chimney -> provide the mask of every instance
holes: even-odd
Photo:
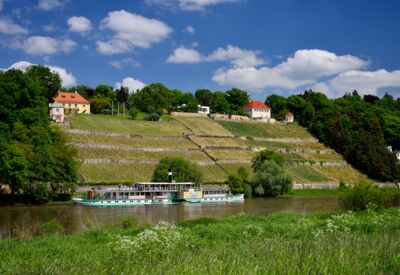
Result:
[[[76,94],[79,92],[75,91],[75,95]]]
[[[172,172],[171,168],[169,168],[168,173],[168,179],[169,183],[172,183]]]

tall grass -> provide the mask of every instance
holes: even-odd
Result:
[[[141,226],[125,222],[118,226],[90,230],[83,233],[67,236],[57,234],[23,241],[9,240],[0,242],[0,274],[19,274],[64,273],[73,274],[96,273],[131,274],[291,274],[299,273],[304,274],[396,274],[400,272],[399,248],[400,236],[400,209],[394,208],[377,212],[346,212],[330,214],[304,215],[285,213],[279,213],[266,217],[242,215],[218,220],[207,218],[186,222],[176,225],[161,224],[155,227]]]

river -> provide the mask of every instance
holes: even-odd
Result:
[[[243,202],[217,203],[200,203],[196,204],[182,203],[167,205],[149,205],[126,207],[88,207],[69,204],[65,205],[21,206],[0,206],[0,237],[15,236],[30,230],[44,222],[55,219],[61,224],[65,233],[71,233],[81,231],[88,228],[117,223],[124,217],[134,217],[141,223],[157,224],[160,222],[177,223],[181,221],[203,217],[220,217],[244,213],[258,215],[265,215],[280,211],[288,211],[305,214],[326,211],[333,211],[343,209],[340,202],[336,196],[311,196],[307,197],[258,198],[248,199]],[[400,206],[400,196],[396,196],[395,206]]]

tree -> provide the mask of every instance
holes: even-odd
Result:
[[[200,170],[198,166],[184,159],[177,157],[166,157],[161,159],[159,163],[156,166],[153,175],[153,182],[168,182],[168,172],[172,171],[173,175],[173,179],[177,182],[188,182],[201,183],[202,179],[202,175]]]
[[[379,102],[379,97],[378,97],[374,95],[364,95],[363,97],[364,101],[371,104],[375,104],[378,100]]]
[[[31,79],[36,79],[34,80],[39,81],[42,88],[39,93],[46,98],[48,102],[53,102],[53,98],[57,95],[61,87],[62,80],[57,72],[52,72],[48,67],[41,65],[35,65],[27,68],[26,72],[26,76]]]
[[[98,94],[92,98],[90,102],[91,104],[91,109],[92,113],[97,114],[102,114],[105,110],[109,110],[112,108],[112,104],[109,98],[102,96],[104,95]]]
[[[252,167],[254,171],[258,171],[265,161],[273,161],[278,165],[281,167],[282,167],[284,163],[284,159],[282,155],[268,150],[263,150],[255,155],[252,160]]]
[[[214,96],[212,91],[211,91],[207,89],[198,89],[200,90],[196,90],[195,95],[196,99],[197,99],[200,105],[205,106],[211,106],[213,103]]]
[[[213,98],[213,100],[211,106],[211,112],[213,113],[217,113],[226,114],[230,112],[230,107],[229,103],[226,98],[225,94],[222,92],[215,92]]]
[[[11,144],[7,144],[4,140],[0,139],[0,185],[3,184],[8,185],[11,190],[11,194],[17,194],[21,192],[27,180],[29,172],[28,169],[28,163],[26,159],[23,151],[19,149],[15,146]]]
[[[136,109],[138,108],[133,107],[129,109],[129,114],[130,118],[134,120],[134,118],[135,120],[138,114],[139,114],[140,110]]]
[[[121,87],[115,90],[117,102],[122,103],[126,103],[128,99],[129,95],[129,91],[127,87],[125,87],[121,86]]]
[[[232,174],[228,176],[228,178],[225,182],[230,188],[231,192],[235,194],[242,194],[244,193],[247,197],[251,197],[252,196],[252,192],[249,180],[248,181],[249,173],[244,167],[240,167],[237,171],[236,174]]]
[[[285,117],[286,112],[287,114],[287,101],[285,97],[274,94],[272,94],[266,98],[265,103],[267,105],[271,108],[272,112],[272,116],[278,120],[283,120]]]
[[[60,190],[67,188],[72,192],[71,183],[75,183],[77,174],[76,150],[66,144],[63,134],[55,128],[50,126],[48,115],[48,103],[53,97],[54,92],[58,92],[58,80],[59,76],[43,66],[32,66],[26,73],[16,70],[10,70],[0,75],[0,182],[9,186],[14,194],[20,194],[27,195],[30,201],[42,202],[55,197]],[[59,187],[54,189],[50,183]]]
[[[100,95],[109,99],[111,103],[116,101],[116,93],[114,92],[112,87],[108,85],[103,84],[99,84],[95,89],[95,96]]]
[[[277,164],[273,161],[265,161],[255,172],[251,182],[253,189],[255,194],[259,196],[273,196],[282,195],[287,192],[292,188],[292,181],[291,177],[284,173],[283,169]]]
[[[228,101],[230,108],[231,111],[236,112],[240,111],[245,105],[249,103],[249,96],[247,92],[236,88],[227,91],[226,94],[226,100]]]
[[[84,85],[76,85],[78,86],[74,86],[69,89],[70,92],[74,92],[77,91],[80,95],[86,99],[90,99],[94,96],[95,92],[95,90],[91,87]]]

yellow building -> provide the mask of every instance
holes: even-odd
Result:
[[[55,99],[54,97],[54,102],[58,103],[63,104],[64,108],[64,114],[90,114],[90,102],[84,98],[78,93],[59,92],[59,93]]]

